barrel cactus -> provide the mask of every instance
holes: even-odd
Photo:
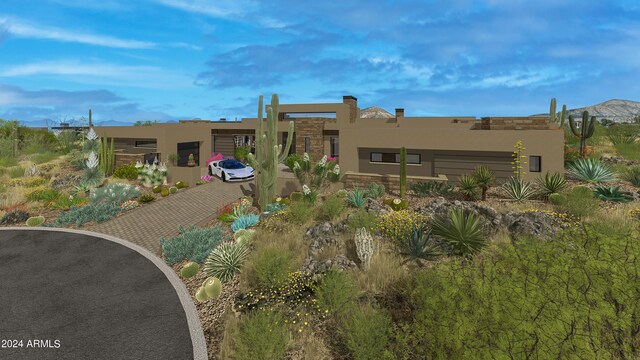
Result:
[[[207,300],[208,298],[208,296],[204,287],[205,286],[201,286],[197,291],[195,296],[197,301],[201,303]]]
[[[216,299],[220,296],[222,289],[222,283],[218,278],[214,277],[208,277],[203,283],[196,292],[195,296],[197,301],[201,303],[210,299]]]
[[[152,188],[153,193],[160,193],[163,187],[164,186],[158,185],[157,185]]]
[[[169,189],[169,193],[171,194],[175,194],[178,190],[178,187],[174,186],[171,186]]]
[[[198,272],[200,268],[199,264],[195,262],[191,261],[190,261],[183,266],[181,270],[181,275],[185,278],[190,278],[196,275]]]
[[[45,221],[45,217],[41,215],[39,216],[34,216],[27,219],[26,224],[28,226],[34,227],[42,225]]]
[[[165,197],[169,195],[170,194],[170,190],[166,187],[162,187],[160,191],[161,196]]]

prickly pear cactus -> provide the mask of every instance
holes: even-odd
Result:
[[[28,226],[34,227],[42,225],[45,221],[45,217],[43,216],[35,216],[27,219],[26,224]]]

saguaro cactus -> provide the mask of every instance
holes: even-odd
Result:
[[[115,159],[114,152],[114,139],[112,138],[109,145],[106,138],[101,138],[100,143],[99,163],[101,169],[106,176],[110,176],[114,169],[114,163]]]
[[[592,136],[594,132],[596,120],[596,116],[592,116],[589,120],[589,115],[588,111],[584,111],[582,117],[582,123],[579,130],[577,129],[575,121],[573,115],[569,115],[569,123],[572,133],[580,138],[580,156],[584,158],[586,151],[586,140]]]
[[[256,170],[256,179],[258,195],[258,204],[263,211],[276,195],[278,164],[285,159],[288,154],[293,139],[294,125],[292,121],[289,122],[287,141],[284,150],[282,145],[277,143],[278,118],[279,108],[279,100],[277,95],[273,94],[271,100],[271,104],[267,111],[266,126],[266,133],[264,129],[263,118],[263,96],[259,96],[259,103],[256,136],[255,143],[255,154],[248,154],[248,162]]]
[[[550,118],[549,122],[552,123],[559,123],[559,126],[562,128],[565,122],[566,118],[566,105],[563,104],[561,113],[559,117],[557,116],[556,109],[556,99],[552,97],[550,105]]]
[[[406,168],[406,159],[407,155],[406,148],[402,146],[400,153],[400,197],[403,198],[406,192],[406,175],[407,177]]]

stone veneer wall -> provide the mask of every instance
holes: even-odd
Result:
[[[134,163],[138,161],[144,162],[144,155],[146,154],[138,154],[120,153],[116,152],[114,153],[115,159],[115,168],[116,168],[122,165],[131,163],[132,162]]]
[[[484,130],[546,130],[550,128],[547,117],[483,117],[481,120],[481,129]]]
[[[344,184],[344,188],[351,188],[355,187],[364,188],[368,187],[370,183],[375,182],[384,185],[387,190],[392,190],[399,191],[400,179],[399,175],[387,175],[364,173],[346,172],[341,180]],[[444,175],[440,175],[437,177],[429,177],[407,176],[407,188],[413,183],[431,181],[448,181],[448,178]]]
[[[294,118],[295,130],[295,143],[296,147],[295,152],[298,154],[304,154],[304,137],[310,137],[310,150],[309,155],[312,161],[318,161],[324,156],[324,139],[323,134],[325,121],[330,120],[323,118]]]

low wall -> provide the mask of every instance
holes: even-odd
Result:
[[[364,188],[368,187],[370,183],[375,182],[384,185],[387,190],[393,190],[398,191],[400,187],[400,175],[386,175],[370,173],[366,173],[346,172],[343,177],[344,188],[350,188],[355,187]],[[441,181],[445,182],[449,179],[444,175],[439,175],[435,177],[407,176],[407,186],[413,183],[432,181]]]
[[[116,152],[114,153],[115,163],[115,168],[119,167],[119,166],[131,163],[136,163],[137,161],[144,162],[144,155],[146,154],[140,154],[122,153]]]

